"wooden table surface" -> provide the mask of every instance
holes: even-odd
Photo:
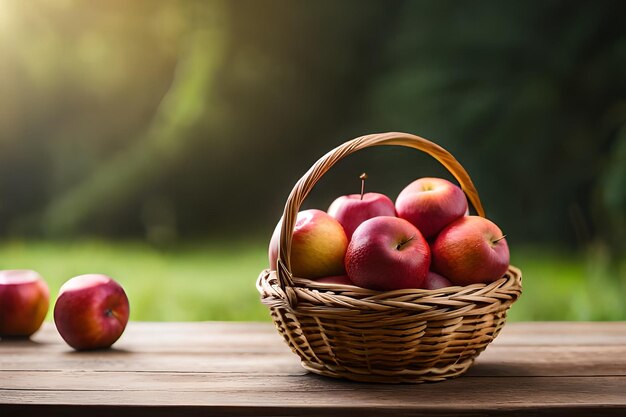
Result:
[[[509,323],[465,376],[445,382],[416,385],[393,385],[367,384],[336,380],[309,374],[300,367],[298,358],[290,352],[270,323],[148,323],[132,322],[113,350],[92,352],[73,352],[60,338],[50,322],[29,341],[0,341],[0,416],[86,415],[90,416],[155,415],[281,415],[377,415],[607,415],[626,416],[626,323]]]

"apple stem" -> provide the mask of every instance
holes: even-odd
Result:
[[[507,236],[505,235],[501,236],[501,237],[494,240],[491,242],[494,244],[503,239]]]
[[[367,175],[366,173],[362,173],[359,177],[361,180],[361,194],[360,199],[363,200],[364,190],[365,179],[367,179]]]
[[[397,245],[396,249],[399,250],[405,245],[407,244],[415,238],[415,235],[412,236],[404,242],[401,243]]]
[[[113,313],[111,309],[106,309],[105,312],[105,316],[109,317],[113,316]]]

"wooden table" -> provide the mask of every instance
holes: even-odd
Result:
[[[61,340],[52,324],[48,324],[29,341],[0,341],[0,416],[85,415],[89,416],[158,415],[252,415],[257,416],[322,415],[547,415],[560,414],[570,416],[612,415],[626,416],[626,323],[509,323],[465,376],[447,382],[416,385],[385,385],[356,383],[325,378],[305,372],[270,323],[130,323],[124,335],[111,351],[74,352]]]

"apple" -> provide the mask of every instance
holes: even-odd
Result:
[[[339,197],[331,203],[328,209],[328,214],[336,219],[344,228],[347,238],[350,239],[358,226],[364,221],[374,217],[383,216],[396,216],[394,203],[384,194],[370,192],[362,195],[358,194],[352,194]]]
[[[328,209],[327,213],[331,216],[338,220],[344,229],[348,240],[350,240],[355,229],[364,221],[371,218],[381,216],[396,216],[395,205],[386,195],[378,193],[363,193],[365,180],[367,176],[364,172],[360,177],[362,181],[361,194],[350,194],[339,197],[332,202]]]
[[[468,207],[467,199],[461,188],[447,180],[439,178],[421,178],[414,181],[402,190],[396,200],[395,206],[398,216],[409,221],[418,228],[427,239],[436,235],[447,225],[466,214]]]
[[[323,277],[315,279],[316,282],[325,283],[337,284],[346,285],[354,285],[354,283],[350,280],[348,276],[344,275],[339,275],[337,276],[333,276]]]
[[[443,275],[455,284],[460,285],[467,285],[477,283],[489,283],[501,278],[507,270],[509,265],[509,249],[501,230],[492,222],[485,218],[477,216],[464,216],[444,228],[435,240],[432,247],[433,265],[433,271]]]
[[[406,220],[395,217],[381,216],[364,221],[354,232],[346,253],[345,263],[348,276],[355,285],[369,289],[385,291],[409,288],[420,288],[428,273],[430,262],[430,249],[426,241],[418,229]]]
[[[100,274],[88,274],[75,277],[66,282],[61,288],[54,309],[54,321],[61,336],[70,346],[77,350],[99,349],[108,348],[122,335],[129,318],[129,304],[128,299],[121,285],[108,276]]]
[[[431,271],[429,271],[423,286],[424,289],[432,290],[436,290],[442,288],[449,287],[455,285],[451,281],[441,275]]]
[[[344,274],[344,258],[348,244],[348,240],[342,226],[337,220],[321,210],[311,209],[298,212],[293,234],[290,257],[292,275],[297,277],[313,279],[317,278]],[[276,227],[272,236],[269,247],[269,253],[270,269],[276,270],[278,255],[278,245],[280,237],[281,221]]]
[[[49,289],[42,277],[37,272],[30,270],[2,270],[0,274],[0,337],[28,337],[39,329],[47,313],[49,305]]]

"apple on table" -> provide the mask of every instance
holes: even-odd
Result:
[[[476,283],[490,283],[502,277],[506,272],[509,266],[510,256],[507,242],[500,228],[488,219],[478,216],[464,216],[446,226],[436,238],[432,246],[432,269],[436,272],[445,276],[456,285],[468,285]]]
[[[294,276],[311,279],[345,274],[344,259],[348,244],[348,240],[342,226],[337,220],[321,210],[311,209],[298,212],[292,238],[290,256],[291,270]],[[270,270],[277,270],[278,246],[282,221],[279,221],[273,233],[268,250],[269,254]]]
[[[349,241],[357,227],[364,221],[374,217],[383,216],[396,216],[396,212],[394,204],[385,194],[371,192],[364,193],[365,180],[368,174],[364,173],[359,177],[361,180],[361,194],[350,194],[339,197],[332,202],[327,211],[328,214],[336,219],[343,227]]]
[[[88,274],[75,277],[66,282],[61,288],[54,309],[54,321],[61,336],[70,346],[77,350],[101,349],[110,347],[123,333],[129,319],[129,304],[127,296],[122,286],[110,277],[100,274]]]
[[[47,313],[49,305],[49,288],[39,273],[31,270],[2,270],[0,274],[0,337],[4,338],[11,337],[29,337],[39,329]]]
[[[411,288],[420,288],[426,278],[430,264],[430,247],[418,229],[406,220],[400,218],[387,216],[379,216],[365,221],[355,230],[347,250],[345,260],[347,274],[351,281],[358,286],[375,290],[386,291]]]

